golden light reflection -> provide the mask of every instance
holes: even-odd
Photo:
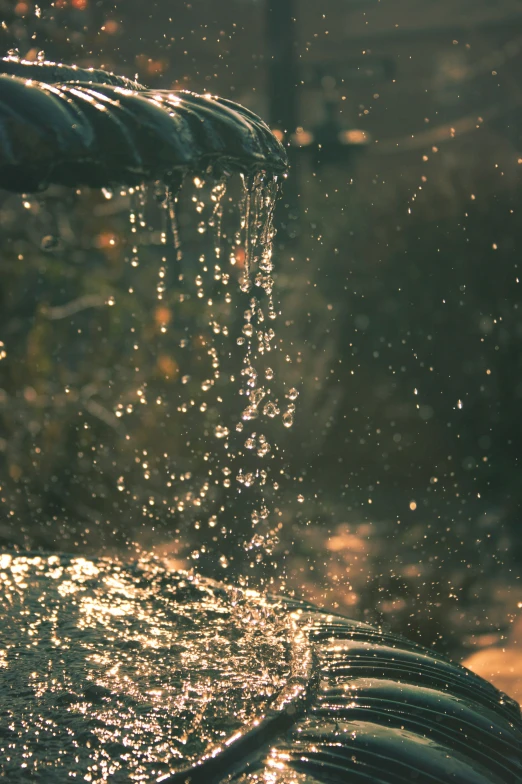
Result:
[[[180,573],[168,574],[158,562],[143,562],[129,568],[113,561],[57,556],[0,556],[0,666],[2,673],[0,692],[4,719],[12,734],[0,741],[0,757],[4,758],[9,744],[9,764],[2,762],[0,770],[18,778],[23,765],[32,774],[56,775],[56,781],[71,777],[97,784],[103,784],[124,775],[126,781],[150,781],[219,747],[225,737],[232,736],[263,711],[271,697],[279,692],[288,674],[286,638],[277,618],[254,594],[238,599]]]

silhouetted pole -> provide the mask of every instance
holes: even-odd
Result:
[[[298,196],[299,192],[298,169],[295,146],[288,144],[298,124],[298,88],[299,82],[296,55],[296,0],[266,0],[266,35],[269,61],[268,66],[269,122],[273,130],[282,132],[290,163],[290,174],[286,182],[276,221],[280,230],[290,237],[295,236],[296,221],[298,212]]]

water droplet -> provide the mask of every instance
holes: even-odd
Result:
[[[286,428],[290,428],[293,424],[293,417],[292,412],[288,411],[284,413],[282,418],[283,424]]]
[[[266,403],[263,409],[263,414],[271,418],[275,417],[281,412],[277,406],[274,402],[270,401],[270,402]]]
[[[267,367],[265,371],[265,376],[267,380],[272,380],[274,377],[274,372],[272,368],[268,367]]]
[[[286,396],[288,398],[293,401],[294,400],[296,400],[299,394],[298,390],[294,388],[291,388],[288,392]]]
[[[226,426],[218,425],[217,427],[216,425],[214,432],[217,438],[221,438],[219,439],[226,438],[229,434],[229,430]]]
[[[103,187],[105,188],[101,188],[102,193],[105,198],[105,199],[110,200],[112,199],[114,194],[112,189]]]
[[[297,500],[299,503],[303,503],[304,501],[305,500],[303,495],[299,495],[297,496]]]
[[[257,548],[261,548],[265,542],[265,538],[260,534],[255,534],[247,545],[247,549]]]
[[[258,443],[257,454],[259,457],[263,457],[271,451],[271,446],[264,436],[260,435],[258,439]]]

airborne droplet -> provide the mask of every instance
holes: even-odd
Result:
[[[288,411],[283,414],[282,420],[285,427],[290,428],[293,424],[293,417],[292,412]]]
[[[263,414],[271,418],[275,417],[280,413],[279,409],[276,404],[271,401],[266,403],[263,409]]]

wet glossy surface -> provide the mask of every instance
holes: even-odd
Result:
[[[234,591],[215,591],[211,584],[195,583],[178,574],[168,574],[157,564],[145,563],[129,568],[110,562],[54,556],[13,559],[6,555],[0,556],[0,705],[0,769],[9,781],[24,781],[33,773],[48,781],[68,780],[69,771],[80,771],[87,782],[148,780],[182,762],[186,764],[253,720],[283,687],[288,670],[287,631],[280,616],[269,614],[266,607]]]
[[[71,777],[93,782],[154,781],[199,784],[227,781],[239,784],[311,784],[348,781],[392,784],[418,780],[434,784],[516,784],[522,779],[521,728],[519,705],[472,673],[415,644],[360,623],[324,613],[306,604],[269,597],[173,572],[155,560],[132,564],[59,555],[5,555],[0,556],[0,658],[0,773],[10,781],[69,781]]]
[[[34,64],[8,59],[0,62],[10,75],[0,75],[0,188],[22,192],[41,190],[51,184],[100,186],[138,184],[147,179],[159,179],[177,182],[185,172],[204,173],[210,168],[216,177],[230,171],[250,173],[263,168],[275,173],[285,171],[287,153],[258,116],[236,103],[210,95],[199,95],[184,91],[149,90],[108,73],[105,84],[102,71],[79,71],[65,67],[64,74],[55,63]],[[78,83],[78,75],[86,80]]]

